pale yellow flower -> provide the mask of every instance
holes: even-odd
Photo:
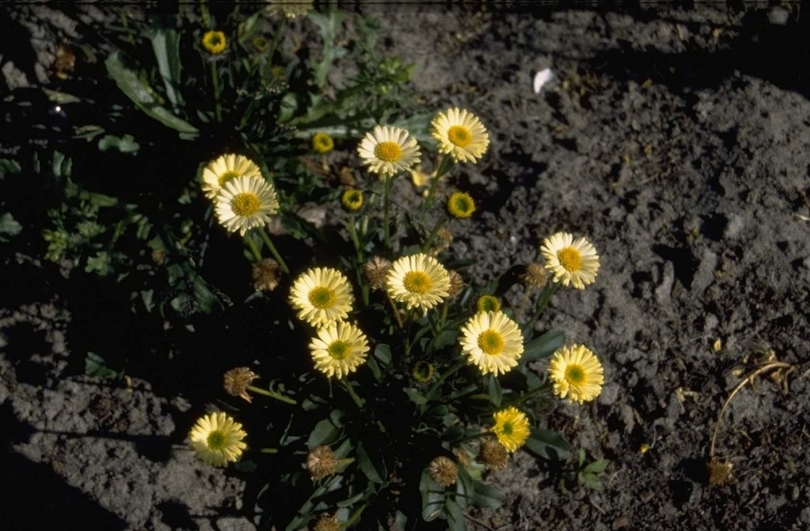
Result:
[[[222,53],[227,46],[227,39],[225,35],[222,31],[211,30],[206,32],[203,36],[202,41],[203,48],[212,55],[218,55]]]
[[[540,251],[546,260],[545,266],[554,276],[553,281],[561,283],[565,286],[571,285],[578,289],[584,289],[586,285],[594,283],[600,265],[599,257],[593,245],[584,238],[573,239],[571,233],[558,232],[543,241]]]
[[[425,312],[448,297],[448,291],[450,287],[450,279],[447,270],[434,258],[421,253],[400,258],[393,263],[387,275],[386,286],[388,293],[393,300],[407,304],[408,309],[416,307],[424,310]]]
[[[509,452],[513,452],[524,444],[530,434],[530,426],[529,421],[525,414],[513,407],[509,407],[494,414],[495,424],[492,429],[501,445]]]
[[[242,441],[246,436],[241,424],[236,422],[224,412],[215,412],[199,419],[189,434],[190,446],[201,460],[210,465],[221,467],[226,466],[228,462],[236,462],[247,445]]]
[[[381,178],[391,177],[399,171],[409,171],[418,160],[420,155],[420,151],[415,139],[404,129],[393,126],[376,126],[373,130],[365,135],[358,148],[358,153],[371,172],[380,174]]]
[[[225,183],[242,176],[258,178],[262,179],[260,168],[251,160],[241,155],[231,154],[227,154],[221,156],[213,161],[209,162],[203,170],[202,177],[203,182],[202,188],[207,198],[214,199]]]
[[[315,368],[330,377],[334,376],[339,379],[351,373],[356,371],[357,367],[365,362],[369,348],[366,336],[359,328],[347,322],[337,322],[337,323],[322,327],[317,331],[317,337],[313,339],[309,346],[315,364]]]
[[[248,230],[258,227],[262,227],[271,222],[271,216],[277,213],[279,206],[274,188],[264,180],[244,176],[228,182],[215,198],[215,213],[218,220],[229,232],[239,232],[243,237]]]
[[[438,150],[442,153],[448,154],[457,162],[470,162],[475,163],[483,156],[489,144],[489,137],[485,127],[476,116],[466,110],[452,108],[443,113],[438,113],[432,122],[432,137],[438,141]]]
[[[300,275],[295,281],[291,289],[290,303],[298,312],[298,317],[316,327],[329,325],[346,318],[353,305],[354,299],[348,279],[340,271],[330,268],[313,268]]]
[[[604,382],[603,369],[598,359],[591,350],[582,345],[574,345],[570,347],[563,347],[557,350],[549,362],[549,376],[554,385],[553,389],[555,394],[563,398],[569,397],[570,400],[580,403],[593,400],[600,394]]]
[[[496,376],[507,372],[518,365],[518,361],[524,350],[524,341],[518,325],[505,314],[501,312],[479,312],[468,320],[461,330],[462,337],[460,341],[463,353],[469,357],[468,361],[479,367],[483,374],[492,373]]]

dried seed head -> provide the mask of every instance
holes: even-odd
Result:
[[[239,367],[230,370],[225,373],[223,379],[223,387],[226,392],[233,396],[242,398],[248,402],[251,402],[251,398],[247,391],[248,388],[254,380],[260,378],[247,367]]]
[[[313,480],[316,481],[335,473],[337,465],[337,459],[333,451],[327,446],[319,446],[310,451],[307,457],[307,467]]]
[[[503,446],[494,439],[488,438],[481,444],[479,458],[486,466],[490,470],[502,470],[508,467],[509,455]]]
[[[372,290],[384,289],[387,275],[391,266],[391,262],[379,256],[373,256],[364,266],[364,272],[367,279]]]
[[[340,531],[340,525],[338,521],[337,515],[333,515],[323,514],[317,520],[312,528],[313,531]]]
[[[429,473],[431,478],[443,487],[448,487],[456,483],[458,472],[456,464],[449,458],[444,456],[440,456],[431,461],[429,465]]]
[[[166,256],[166,252],[162,249],[153,249],[151,253],[151,259],[156,265],[161,266],[165,263]]]
[[[462,278],[459,273],[453,270],[447,270],[450,278],[450,286],[448,289],[448,297],[452,298],[458,296],[464,288],[464,283]]]
[[[521,280],[526,287],[535,287],[540,288],[544,287],[547,281],[548,277],[546,270],[543,266],[535,263],[531,263],[526,266],[526,272],[521,276]]]
[[[437,237],[428,250],[428,254],[434,257],[443,251],[448,249],[453,239],[453,235],[448,229],[443,227],[436,234]]]
[[[258,263],[253,265],[252,274],[254,290],[258,291],[273,291],[278,285],[281,274],[278,262],[270,258],[265,258]]]
[[[709,477],[709,485],[712,487],[721,486],[727,483],[731,477],[732,464],[712,457],[712,460],[707,464],[707,468]]]

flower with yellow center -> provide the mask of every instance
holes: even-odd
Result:
[[[477,365],[484,374],[492,373],[496,376],[507,372],[516,366],[524,350],[524,341],[518,325],[505,314],[501,312],[480,312],[470,318],[461,329],[462,336],[461,340],[462,352],[469,357],[468,362]]]
[[[442,302],[449,295],[450,279],[446,269],[434,258],[421,253],[403,257],[393,263],[387,275],[386,286],[389,295],[393,300],[407,304],[408,309],[416,307],[422,309],[426,312],[434,306]]]
[[[291,290],[290,303],[298,312],[298,318],[307,322],[316,327],[330,325],[347,317],[352,308],[354,299],[348,279],[340,271],[330,268],[313,268],[300,275],[293,284]]]
[[[494,414],[495,425],[491,428],[497,437],[499,443],[510,453],[522,446],[528,438],[530,434],[530,426],[529,421],[525,414],[513,407],[509,407]]]
[[[447,202],[447,210],[449,215],[457,219],[465,219],[470,217],[476,209],[473,198],[468,193],[456,192],[451,194]]]
[[[371,172],[380,174],[381,178],[391,177],[399,171],[409,171],[419,158],[420,151],[415,139],[404,129],[393,126],[376,126],[373,130],[365,135],[358,148],[358,153]]]
[[[593,245],[584,238],[573,239],[571,233],[559,232],[544,240],[539,250],[546,260],[545,266],[548,271],[554,275],[553,282],[560,282],[565,286],[571,285],[578,289],[584,289],[585,286],[594,282],[600,265],[599,257]]]
[[[344,191],[341,196],[341,203],[346,210],[351,213],[356,213],[361,209],[364,203],[364,198],[361,190],[351,188]]]
[[[203,170],[202,177],[203,182],[202,188],[207,198],[214,199],[218,193],[226,183],[241,176],[252,177],[262,179],[260,168],[251,160],[241,155],[231,154],[226,154],[207,164]]]
[[[438,141],[438,148],[441,153],[449,154],[457,162],[469,162],[476,163],[484,154],[489,144],[489,137],[485,127],[476,116],[466,110],[452,108],[443,113],[439,113],[432,121],[432,137]]]
[[[317,132],[312,138],[312,146],[314,151],[318,153],[323,154],[330,152],[334,147],[334,142],[332,137],[328,134],[324,132]]]
[[[209,53],[213,55],[219,55],[224,51],[227,45],[227,39],[224,33],[220,31],[212,30],[207,32],[203,35],[202,42],[203,48]]]
[[[359,365],[365,362],[369,348],[366,336],[360,329],[348,322],[338,322],[321,328],[317,331],[317,337],[313,339],[309,346],[316,368],[328,376],[340,379],[355,371]]]
[[[593,400],[601,393],[601,389],[604,382],[603,369],[598,359],[591,350],[582,345],[574,345],[570,347],[563,347],[557,350],[549,362],[549,376],[554,385],[553,389],[555,394],[562,398],[568,397],[572,401],[580,403]]]
[[[269,0],[269,5],[267,7],[267,11],[272,15],[283,14],[286,18],[293,19],[299,16],[304,16],[313,9],[314,3],[312,0]]]
[[[258,227],[263,227],[271,221],[271,216],[277,212],[279,206],[274,188],[264,180],[244,176],[226,183],[215,199],[215,212],[219,222],[230,232],[239,232],[243,237],[248,230]]]
[[[223,467],[229,462],[236,462],[247,445],[242,441],[246,436],[241,424],[236,422],[224,412],[216,412],[200,418],[189,433],[190,447],[202,461],[212,466]]]
[[[431,381],[433,377],[435,369],[432,364],[422,360],[415,362],[412,371],[412,375],[415,380],[420,383],[427,383]]]
[[[476,307],[478,312],[498,312],[501,308],[501,304],[497,297],[490,295],[483,295],[478,299],[476,303]]]

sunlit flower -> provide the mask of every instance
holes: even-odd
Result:
[[[365,135],[358,148],[358,153],[371,172],[380,174],[380,178],[391,177],[399,171],[408,171],[420,157],[420,151],[415,139],[404,129],[393,126],[376,126],[373,130]]]
[[[257,291],[272,291],[277,287],[281,273],[278,262],[271,258],[265,258],[253,265],[252,270],[253,287]]]
[[[452,108],[443,113],[439,113],[432,121],[432,135],[438,142],[438,148],[441,153],[449,154],[457,162],[470,162],[474,163],[483,156],[489,144],[489,137],[485,127],[476,116],[467,111],[456,108]]]
[[[189,434],[191,448],[201,460],[210,465],[220,467],[226,466],[228,462],[236,462],[247,445],[242,441],[246,436],[241,424],[236,422],[224,412],[215,412],[199,419]]]
[[[496,376],[507,372],[517,365],[519,359],[524,351],[523,336],[517,324],[502,312],[480,312],[470,318],[461,329],[462,337],[460,341],[463,353],[468,356],[469,362],[478,366],[483,374],[492,373]]]
[[[282,14],[288,18],[293,19],[299,16],[303,16],[313,9],[313,0],[269,0],[269,6],[267,6],[267,11],[272,15]]]
[[[211,30],[206,32],[203,36],[202,41],[203,48],[212,55],[219,55],[224,51],[227,45],[227,39],[225,35],[222,31]]]
[[[317,446],[309,452],[307,458],[307,468],[310,473],[311,478],[316,481],[335,473],[338,462],[336,456],[329,446]]]
[[[330,152],[334,147],[334,142],[332,137],[328,134],[324,132],[317,132],[312,138],[312,146],[314,151],[318,153],[323,154]]]
[[[421,360],[415,363],[412,370],[412,375],[415,380],[420,383],[427,383],[431,381],[433,377],[435,369],[432,363]]]
[[[271,216],[277,212],[279,206],[274,188],[264,180],[244,176],[228,182],[215,198],[215,212],[219,223],[232,233],[237,231],[243,236],[250,229],[264,226],[271,221]]]
[[[384,289],[388,273],[391,267],[391,262],[386,259],[379,256],[375,256],[365,263],[363,268],[364,274],[372,290]]]
[[[455,192],[448,197],[447,206],[447,210],[450,215],[451,216],[457,219],[465,219],[470,217],[476,209],[473,198],[469,194],[460,192]]]
[[[340,271],[330,268],[313,268],[300,275],[293,284],[291,290],[290,303],[298,312],[298,318],[307,322],[316,327],[328,325],[346,318],[353,305],[354,299],[348,279]]]
[[[513,452],[525,443],[530,434],[530,426],[529,421],[525,414],[513,407],[509,407],[494,414],[495,424],[492,429],[501,445],[509,452]]]
[[[226,372],[223,377],[223,387],[226,392],[233,396],[242,398],[250,403],[252,400],[250,396],[247,392],[249,387],[255,379],[260,377],[247,367],[237,367]]]
[[[319,328],[317,337],[313,339],[309,346],[316,368],[330,377],[334,376],[339,379],[355,371],[359,366],[365,362],[369,348],[366,336],[360,329],[348,322],[340,322]]]
[[[593,400],[601,393],[601,389],[604,382],[603,369],[598,359],[591,350],[582,345],[574,345],[570,347],[563,347],[557,350],[549,362],[549,376],[554,385],[553,389],[555,394],[562,398],[568,397],[572,401],[580,403]]]
[[[497,297],[490,295],[482,295],[476,302],[476,308],[478,312],[498,312],[501,308],[501,304]]]
[[[428,471],[431,478],[442,487],[448,487],[456,483],[458,475],[458,471],[457,466],[453,460],[444,456],[440,456],[433,459],[429,464]]]
[[[509,454],[504,447],[497,440],[488,438],[481,443],[479,455],[480,461],[490,470],[502,470],[507,468],[509,459]]]
[[[231,154],[226,154],[207,164],[203,170],[202,177],[203,181],[202,188],[207,198],[214,199],[218,193],[226,183],[243,176],[249,177],[262,178],[260,168],[251,160],[241,155]]]
[[[426,312],[447,297],[450,281],[447,271],[436,259],[421,253],[400,258],[393,263],[391,269],[388,273],[386,285],[388,293],[393,300],[407,304],[408,309],[416,307],[422,309]]]
[[[578,289],[584,289],[585,286],[594,282],[600,265],[599,258],[593,245],[584,238],[573,239],[571,233],[559,232],[544,240],[539,250],[546,260],[545,266],[554,276],[554,282],[560,282],[565,286],[571,285]]]
[[[362,191],[358,189],[351,188],[344,191],[341,196],[341,203],[348,212],[354,213],[359,211],[362,207],[364,203],[364,199]]]

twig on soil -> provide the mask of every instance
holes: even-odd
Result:
[[[793,367],[791,364],[783,362],[770,362],[756,370],[743,379],[734,389],[724,403],[718,416],[711,442],[709,456],[710,460],[714,458],[715,446],[716,440],[724,411],[734,397],[746,384],[751,383],[756,376],[773,369],[790,369]]]
[[[496,531],[496,529],[473,517],[465,513],[464,516],[469,520],[490,531]]]

